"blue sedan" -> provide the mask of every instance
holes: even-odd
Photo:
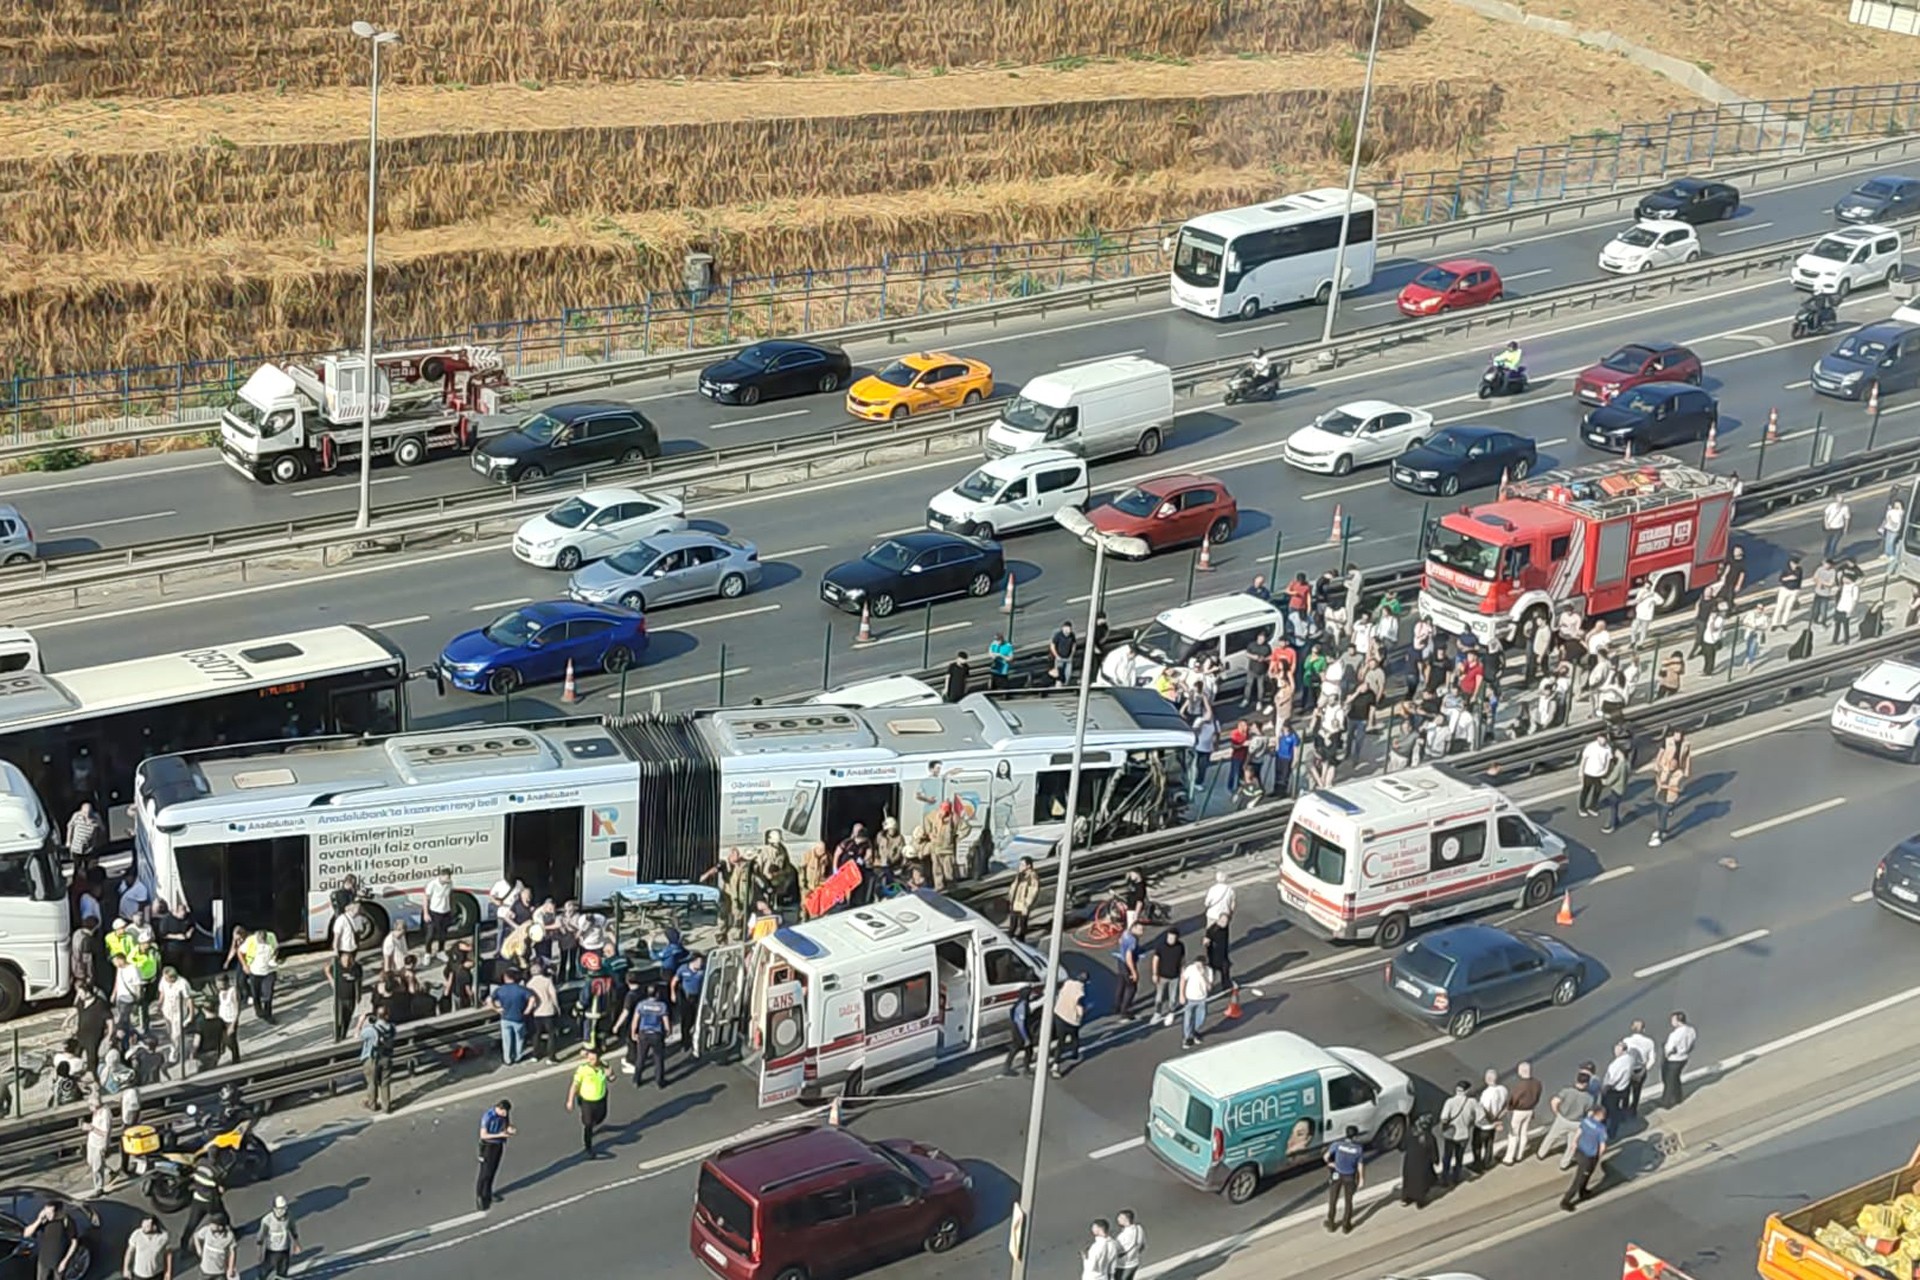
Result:
[[[502,615],[482,628],[455,636],[444,648],[438,665],[448,682],[460,690],[504,696],[525,685],[564,678],[570,661],[577,674],[599,670],[615,675],[633,665],[646,650],[648,642],[644,617],[624,610],[591,606],[565,601],[528,604]]]

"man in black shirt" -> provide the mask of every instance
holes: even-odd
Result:
[[[1179,978],[1185,963],[1185,948],[1176,929],[1168,928],[1153,945],[1151,963],[1155,989],[1154,1017],[1169,1027],[1180,1014],[1182,1006],[1179,990]]]
[[[957,652],[955,659],[948,664],[945,675],[944,698],[947,703],[957,703],[967,694],[970,682],[970,665],[967,652],[962,650]]]
[[[464,942],[457,945],[447,966],[444,978],[444,988],[447,1010],[474,1008],[474,978],[470,944]]]
[[[1071,683],[1073,676],[1073,659],[1079,642],[1070,621],[1065,621],[1049,640],[1049,651],[1055,682],[1061,686]]]
[[[56,1199],[48,1202],[24,1232],[25,1238],[33,1242],[36,1280],[55,1280],[64,1275],[78,1243],[78,1234],[64,1204]]]
[[[1266,632],[1262,630],[1256,634],[1245,650],[1248,663],[1246,690],[1246,708],[1251,712],[1258,712],[1264,708],[1269,698],[1270,683],[1269,674],[1272,649]]]

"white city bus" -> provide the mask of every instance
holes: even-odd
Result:
[[[1212,318],[1251,318],[1264,310],[1311,299],[1324,304],[1330,299],[1340,232],[1340,213],[1348,198],[1343,188],[1324,188],[1287,196],[1277,201],[1205,215],[1185,223],[1175,241],[1170,296],[1175,305]],[[1348,241],[1343,267],[1342,293],[1367,288],[1374,275],[1376,202],[1357,192],[1352,199]]]

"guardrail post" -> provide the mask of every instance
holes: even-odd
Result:
[[[1870,427],[1866,450],[1870,453],[1874,447],[1881,416],[1881,410],[1878,395],[1873,397],[1872,412],[1870,422]]]
[[[726,706],[727,644],[723,641],[719,647],[719,659],[717,705]]]
[[[627,667],[620,672],[617,699],[617,714],[624,717],[626,713],[628,687],[631,668]]]
[[[1817,413],[1815,426],[1812,435],[1808,467],[1811,468],[1819,465],[1819,453],[1824,417],[1824,410]]]
[[[1340,534],[1340,554],[1339,575],[1344,578],[1349,565],[1349,546],[1351,539],[1351,532],[1352,518],[1349,514],[1342,518]]]
[[[16,1116],[24,1116],[24,1099],[19,1070],[20,1060],[20,1031],[16,1026],[12,1031],[12,1069],[9,1073],[9,1090],[12,1102],[12,1114]]]
[[[821,683],[822,689],[831,688],[830,674],[833,645],[833,624],[829,621],[825,626]]]
[[[1280,571],[1279,567],[1281,558],[1283,539],[1283,531],[1276,526],[1273,550],[1270,558],[1271,562],[1269,588],[1277,588]]]
[[[1759,453],[1756,468],[1755,482],[1763,478],[1766,459],[1769,446],[1769,433],[1763,432],[1759,447]]]
[[[923,652],[922,669],[931,668],[930,651],[933,611],[933,607],[930,602],[924,609],[923,634]]]
[[[1196,551],[1190,556],[1189,567],[1189,573],[1187,581],[1184,603],[1191,603],[1194,593],[1198,562],[1198,552]]]

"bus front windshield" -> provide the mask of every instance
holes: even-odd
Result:
[[[1428,554],[1430,561],[1461,573],[1491,581],[1495,580],[1500,554],[1499,548],[1470,534],[1442,527],[1437,530]]]
[[[1180,232],[1174,256],[1173,272],[1182,282],[1197,287],[1210,288],[1220,284],[1225,242],[1223,238],[1185,226]]]

